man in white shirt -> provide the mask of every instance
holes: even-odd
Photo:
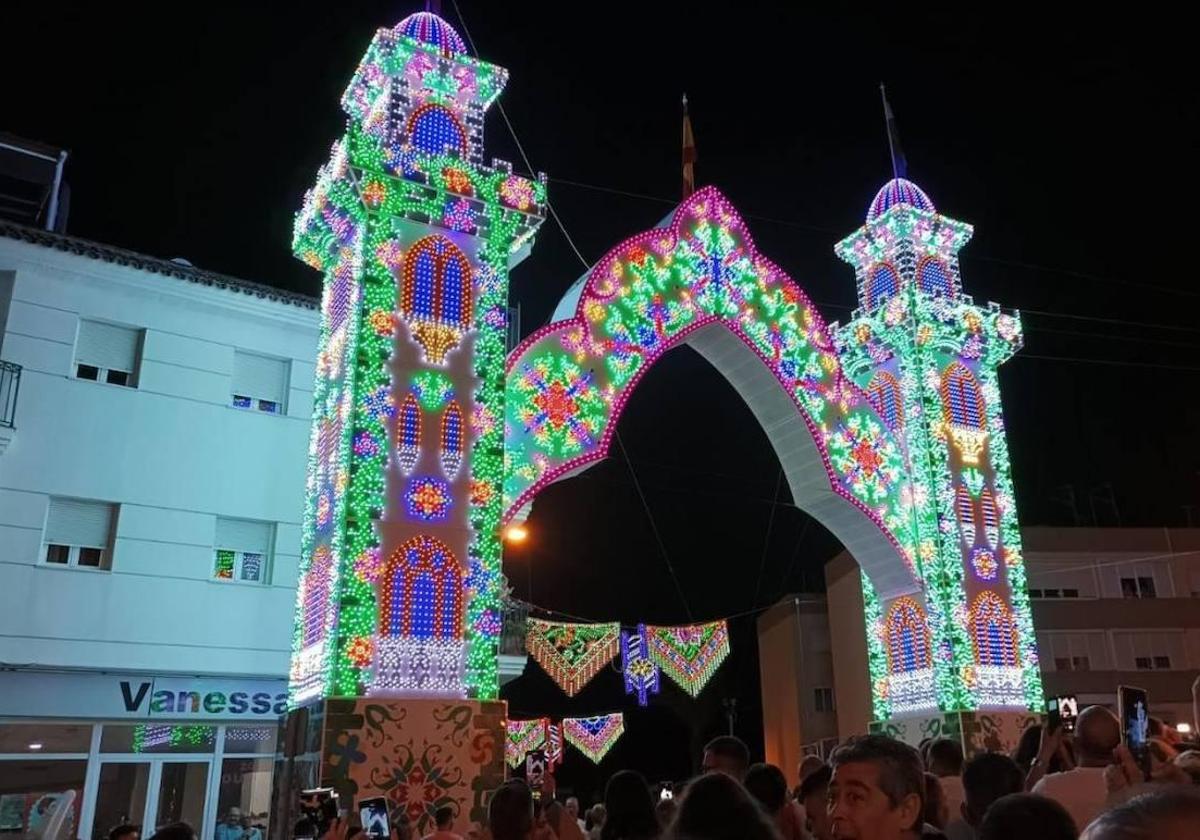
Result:
[[[1116,716],[1105,707],[1091,706],[1081,712],[1077,721],[1075,740],[1076,754],[1079,766],[1071,770],[1043,776],[1033,787],[1031,792],[1056,800],[1069,812],[1080,832],[1106,808],[1107,792],[1104,776],[1105,767],[1113,763],[1113,752],[1120,743],[1120,725]],[[1035,762],[1033,771],[1052,758],[1053,749],[1048,756],[1043,748]],[[1056,739],[1043,732],[1043,747]]]
[[[571,818],[575,820],[581,832],[586,834],[587,830],[585,821],[579,817],[580,807],[580,803],[577,797],[571,796],[566,799],[565,806],[566,810]]]

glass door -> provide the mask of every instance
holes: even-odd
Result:
[[[146,808],[150,784],[151,762],[123,762],[103,761],[101,765],[92,828],[92,840],[104,840],[112,828],[124,824],[144,826],[146,822]]]
[[[155,829],[177,822],[187,822],[198,835],[202,832],[210,764],[209,760],[194,761],[165,761],[161,762],[154,809],[155,817],[153,825]]]

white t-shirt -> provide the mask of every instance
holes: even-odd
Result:
[[[1078,767],[1068,771],[1046,775],[1036,783],[1031,792],[1057,801],[1068,811],[1080,832],[1107,807],[1107,792],[1103,767]]]

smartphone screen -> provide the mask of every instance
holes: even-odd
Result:
[[[1121,722],[1121,733],[1122,741],[1129,750],[1141,769],[1145,778],[1149,779],[1150,765],[1149,732],[1149,713],[1147,692],[1143,689],[1129,686],[1118,686],[1118,709]]]
[[[1073,695],[1063,695],[1056,698],[1059,713],[1064,733],[1074,733],[1076,722],[1078,715],[1078,703],[1077,698]]]
[[[390,833],[388,810],[386,799],[381,797],[361,800],[359,804],[360,819],[364,834],[369,837],[384,840],[389,837]]]

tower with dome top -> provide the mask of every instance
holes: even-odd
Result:
[[[1020,317],[993,304],[979,305],[963,292],[958,254],[972,236],[972,226],[940,214],[927,194],[911,181],[896,177],[883,186],[869,205],[864,225],[835,246],[836,254],[855,269],[859,305],[848,324],[836,327],[837,348],[849,375],[905,443],[913,488],[934,488],[932,492],[914,489],[911,509],[917,534],[917,589],[881,603],[864,577],[876,720],[943,712],[1040,708],[1042,693],[1037,650],[1027,593],[997,370],[1023,344]]]
[[[396,801],[421,802],[408,816],[422,834],[431,829],[435,807],[456,802],[462,829],[478,817],[484,789],[501,778],[501,707],[498,698],[497,645],[501,624],[500,526],[508,272],[528,254],[545,205],[545,177],[520,177],[504,162],[484,163],[484,114],[505,87],[507,71],[470,55],[460,35],[442,18],[426,11],[377,32],[340,101],[348,122],[295,219],[293,253],[323,274],[324,284],[290,681],[291,726],[325,727],[317,779],[353,796],[372,788]],[[418,771],[423,781],[416,801],[401,786]],[[346,720],[354,720],[368,737],[347,735]],[[483,736],[493,739],[493,750],[468,748]]]

